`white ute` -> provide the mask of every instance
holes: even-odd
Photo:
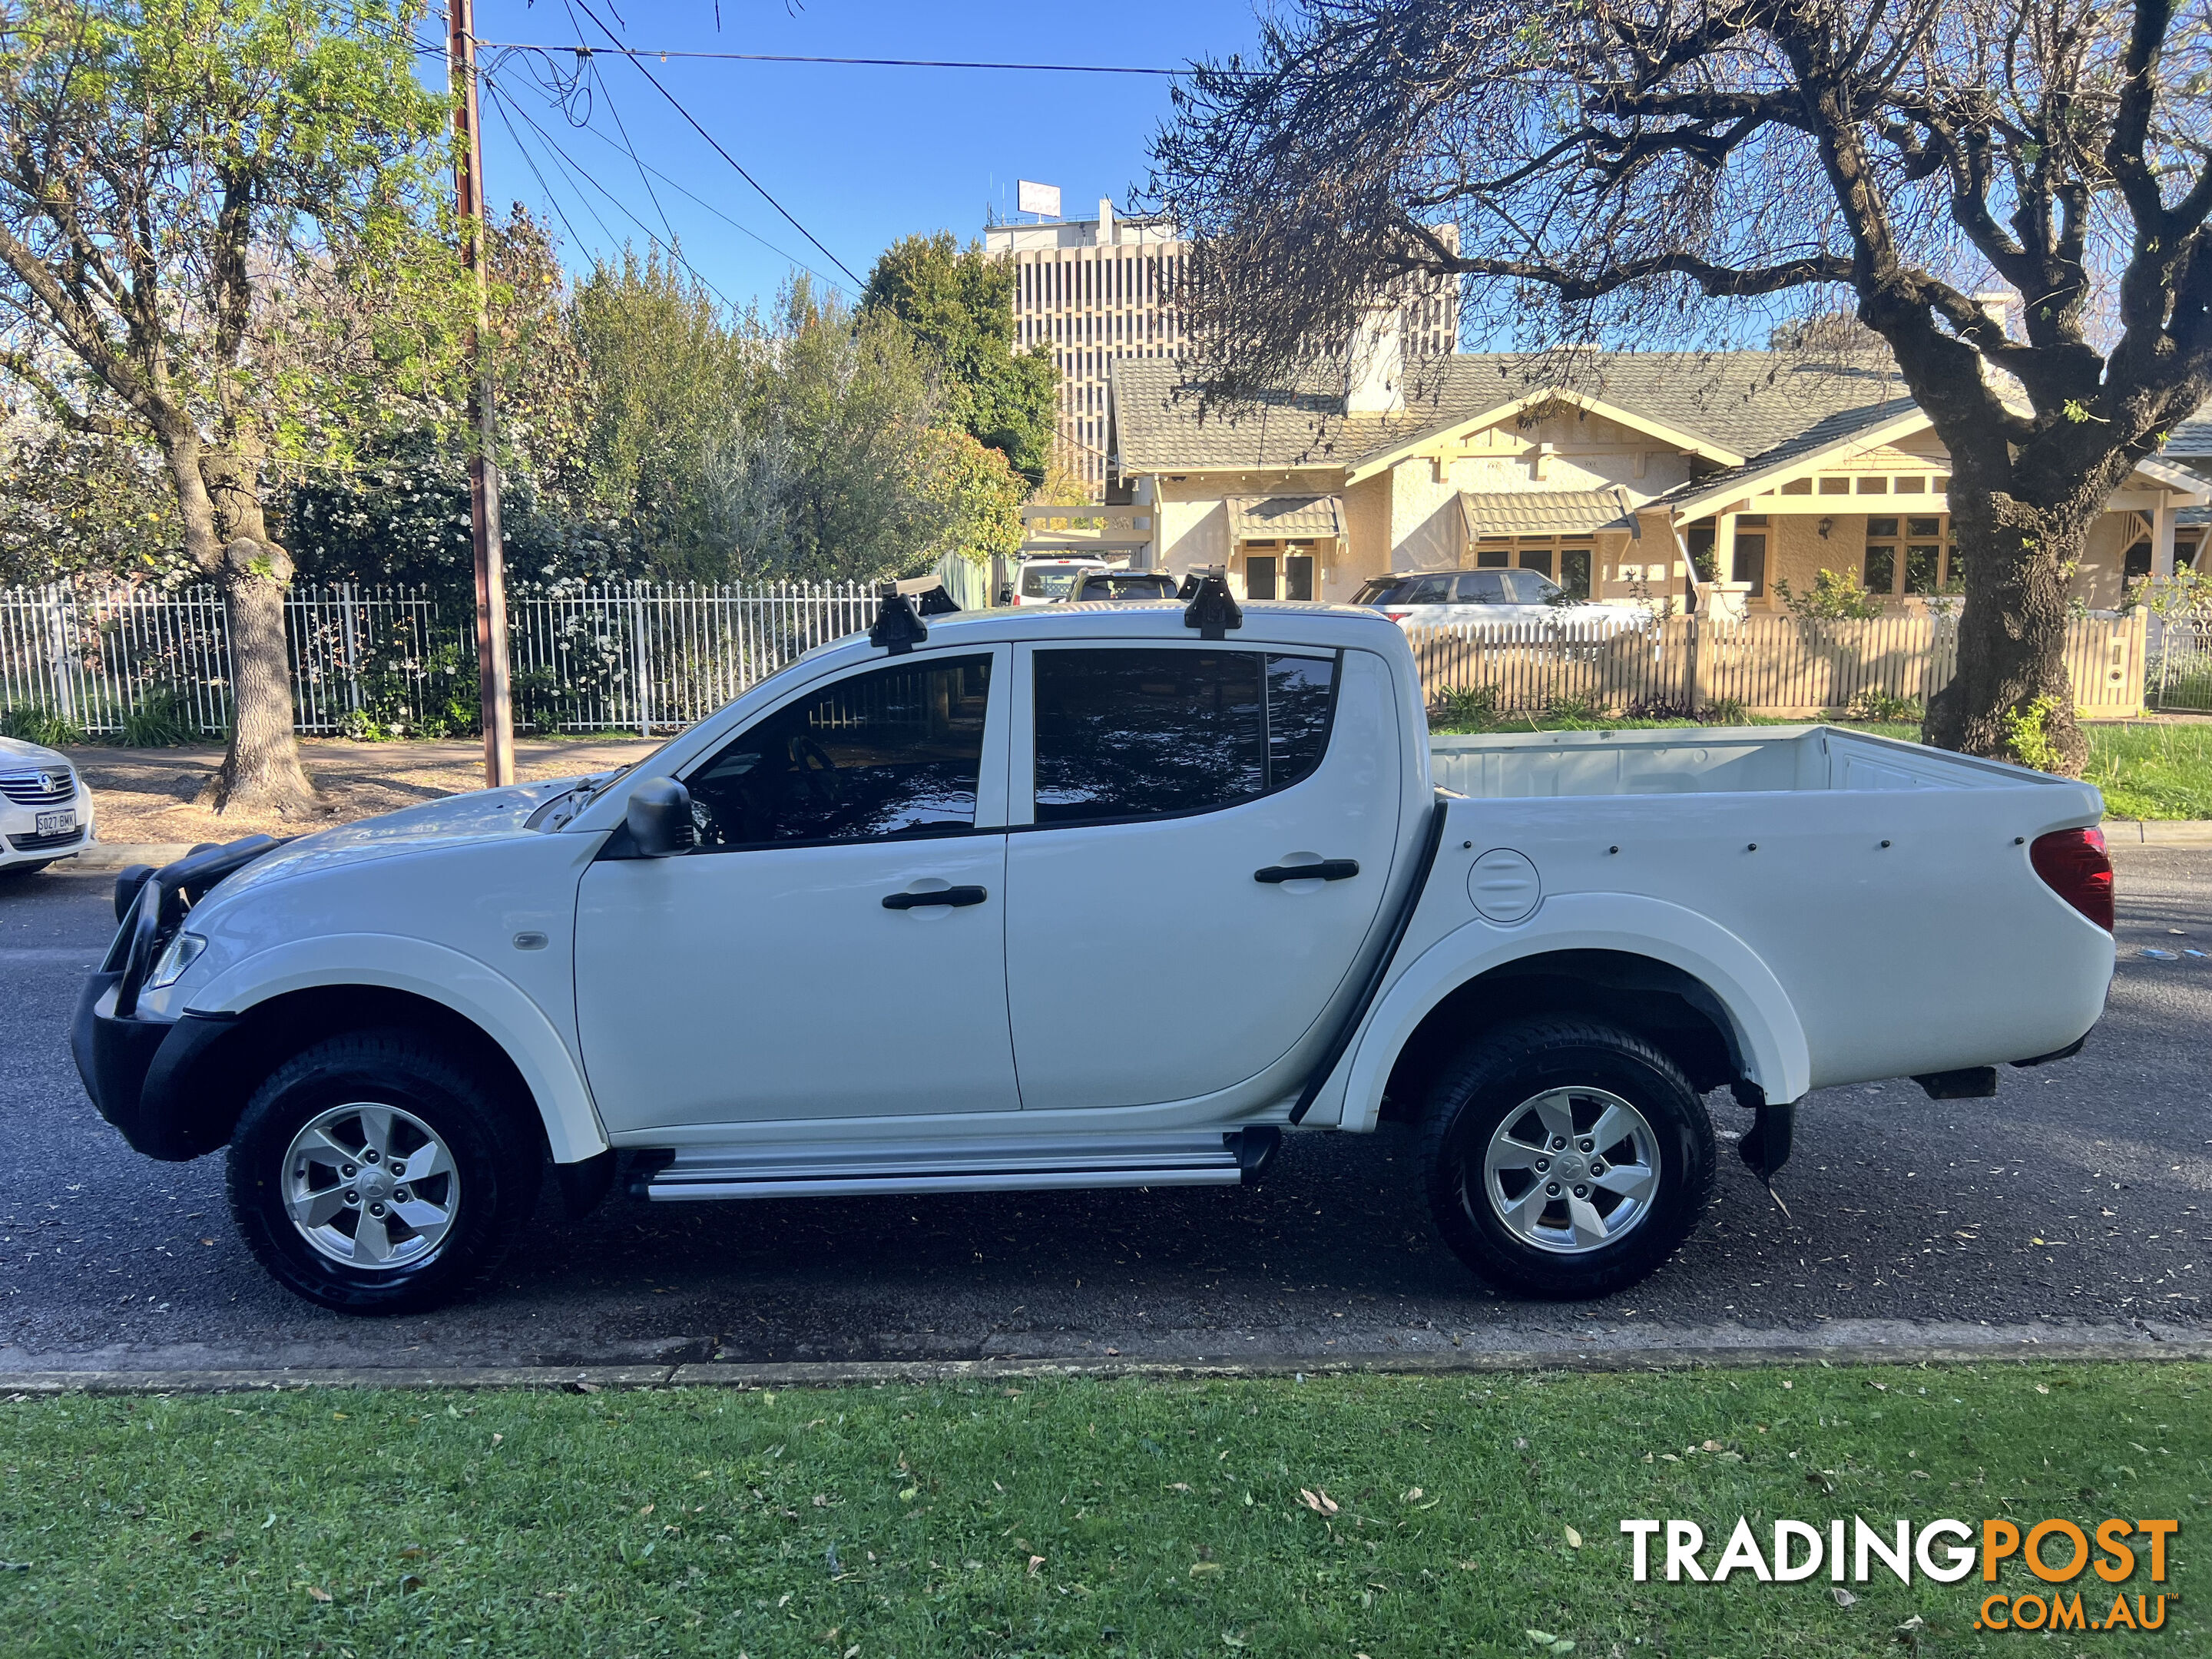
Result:
[[[1241,1182],[1259,1175],[1283,1138],[1414,1127],[1427,1199],[1443,1238],[1492,1286],[1528,1297],[1594,1297],[1637,1283],[1682,1243],[1713,1193],[1716,1139],[1702,1095],[1727,1087],[1747,1115],[1740,1152],[1765,1178],[1788,1156],[1796,1102],[1821,1086],[1911,1075],[1936,1098],[1994,1094],[1999,1068],[2071,1054],[2100,1016],[2115,960],[2098,792],[2077,781],[1819,726],[1429,739],[1417,666],[1400,629],[1370,610],[1235,603],[1214,577],[1189,602],[945,616],[942,595],[888,594],[876,629],[815,650],[623,773],[469,794],[279,844],[258,836],[118,882],[118,939],[80,1003],[73,1046],[92,1099],[140,1152],[178,1160],[226,1147],[235,1220],[264,1265],[298,1294],[355,1312],[419,1308],[480,1285],[528,1217],[549,1162],[578,1214],[615,1181],[650,1201]],[[1065,991],[1078,981],[1158,1012],[1134,1031]]]

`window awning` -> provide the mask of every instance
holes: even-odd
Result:
[[[1587,536],[1601,530],[1633,530],[1633,509],[1624,491],[1617,489],[1478,493],[1461,491],[1460,502],[1468,538],[1502,536]]]
[[[1340,496],[1306,495],[1232,497],[1227,501],[1232,537],[1237,539],[1314,539],[1342,536],[1342,503]]]

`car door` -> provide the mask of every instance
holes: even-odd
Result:
[[[1027,645],[1018,653],[1013,800],[1006,871],[1009,1003],[1024,1110],[1164,1103],[1212,1093],[1254,1078],[1294,1048],[1330,1004],[1378,916],[1399,831],[1399,736],[1387,668],[1374,654],[1194,643]],[[1331,879],[1295,878],[1291,872],[1328,860]]]
[[[599,860],[582,878],[577,930],[576,980],[583,1060],[604,1119],[615,1133],[746,1121],[1010,1110],[1018,1106],[1006,999],[1003,945],[1007,647],[951,654],[917,653],[803,690],[742,731],[686,774],[700,844],[673,858]]]

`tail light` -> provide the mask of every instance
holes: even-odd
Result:
[[[1404,620],[1413,613],[1406,611],[1386,611],[1382,612],[1385,618],[1395,623]]]
[[[2045,883],[2080,913],[2110,933],[2114,928],[2114,878],[2105,839],[2100,829],[2087,828],[2052,832],[2035,839],[2029,850],[2032,866]]]

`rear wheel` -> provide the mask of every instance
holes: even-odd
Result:
[[[330,1309],[353,1313],[415,1312],[471,1293],[493,1274],[533,1208],[542,1170],[543,1143],[534,1113],[465,1056],[410,1030],[393,1030],[346,1034],[319,1042],[280,1066],[254,1093],[230,1142],[228,1188],[234,1219],[258,1259],[287,1289]]]
[[[1620,1291],[1650,1275],[1679,1248],[1711,1200],[1716,1176],[1713,1133],[1703,1104],[1672,1059],[1632,1034],[1596,1023],[1560,1019],[1525,1021],[1500,1028],[1470,1044],[1436,1082],[1424,1121],[1424,1165],[1431,1212],[1448,1244],[1480,1279],[1506,1294],[1547,1299],[1582,1299]]]

